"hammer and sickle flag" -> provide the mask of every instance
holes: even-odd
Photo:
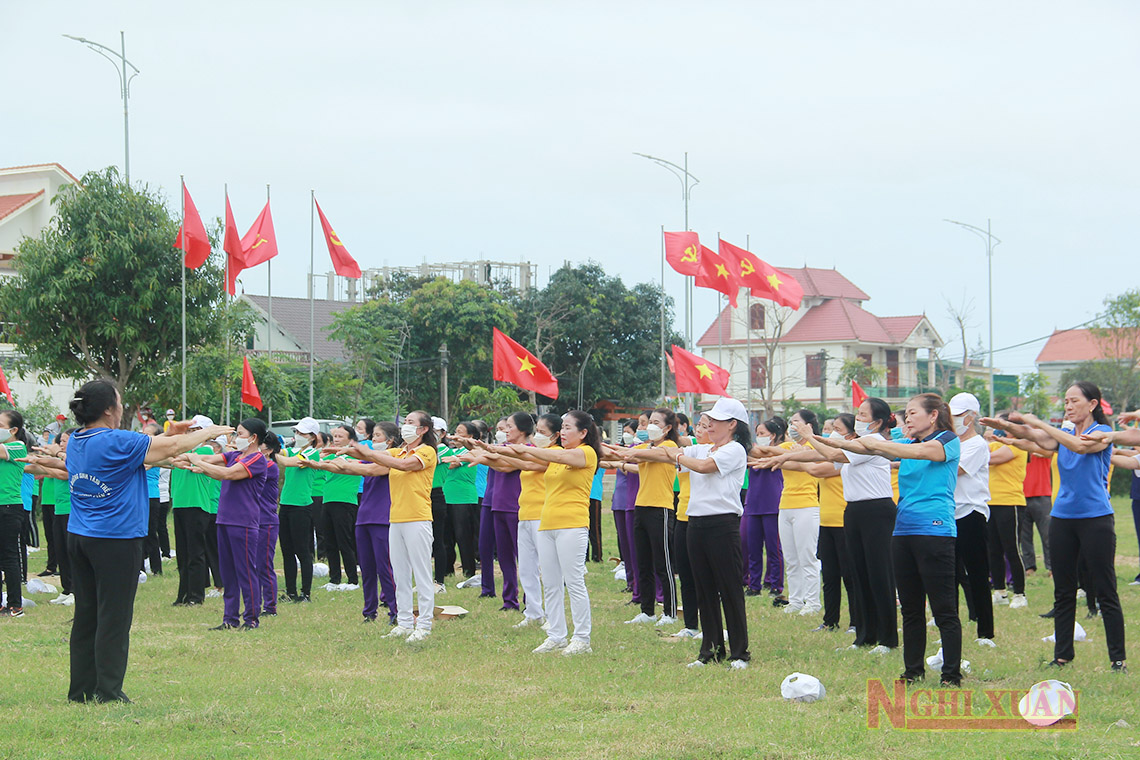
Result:
[[[276,256],[278,252],[269,201],[265,206],[247,233],[241,240],[241,245],[244,255],[245,268],[251,268],[267,261]]]
[[[666,259],[670,266],[681,275],[694,276],[700,272],[700,245],[698,233],[689,231],[683,232],[664,232],[665,251]]]
[[[803,296],[802,287],[794,278],[774,268],[748,251],[723,240],[719,240],[719,252],[742,286],[749,288],[752,296],[772,300],[781,305],[798,310]]]
[[[360,278],[362,273],[360,268],[328,221],[314,196],[314,200],[334,269],[338,275],[350,278]]]

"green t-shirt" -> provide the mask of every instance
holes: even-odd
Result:
[[[71,496],[68,480],[51,479],[51,483],[55,485],[54,489],[45,487],[44,491],[52,491],[52,497],[55,501],[55,515],[69,515],[71,511]]]
[[[280,505],[285,506],[307,506],[313,502],[315,476],[324,473],[307,467],[284,467],[284,482],[280,494]],[[281,452],[284,457],[297,457],[315,461],[319,460],[320,454],[316,449],[310,448],[301,449],[285,448]]]
[[[355,505],[359,503],[358,498],[364,477],[357,475],[349,475],[330,472],[325,472],[324,497],[324,503],[335,502],[346,503]],[[327,459],[351,459],[341,454],[336,456],[328,456]]]
[[[11,441],[2,445],[7,451],[8,458],[0,461],[0,505],[19,505],[23,506],[22,491],[21,487],[24,473],[24,467],[23,463],[13,461],[13,459],[26,457],[28,452],[25,444],[19,441]]]
[[[171,473],[170,493],[173,508],[201,508],[209,514],[216,514],[220,495],[220,482],[204,474],[191,472],[187,470],[175,469]],[[194,453],[205,456],[213,455],[214,451],[211,446],[203,445],[196,449]]]
[[[465,463],[458,467],[453,469],[446,463],[440,462],[436,469],[437,474],[440,470],[445,470],[447,474],[442,486],[445,499],[447,504],[476,504],[478,500],[475,484],[476,474],[476,465]],[[461,454],[467,452],[465,448],[451,449],[447,448],[438,452],[441,457]]]
[[[328,473],[322,470],[314,471],[311,489],[313,498],[323,498]],[[335,458],[335,455],[329,454],[321,454],[318,461],[327,461]]]
[[[437,466],[434,470],[432,482],[432,489],[444,487],[451,471],[445,466]],[[452,453],[451,449],[440,443],[436,448],[438,457],[446,456]]]
[[[56,489],[53,485],[57,482],[64,482],[48,477],[44,477],[40,485],[41,506],[52,506],[57,503],[56,496]]]

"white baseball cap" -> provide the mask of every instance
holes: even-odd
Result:
[[[315,419],[311,417],[304,417],[294,426],[293,430],[298,433],[310,435],[317,434],[320,430],[319,425]]]
[[[166,417],[172,417],[175,415],[175,411],[172,409],[167,409],[165,413]]]
[[[969,412],[980,413],[980,404],[976,396],[971,393],[965,392],[961,392],[952,397],[949,402],[949,408],[952,415],[961,415]]]
[[[433,429],[438,430],[448,430],[447,422],[443,419],[436,416],[432,416]]]
[[[210,418],[204,415],[195,415],[192,419],[190,427],[191,430],[196,429],[205,429],[213,426],[214,424]]]
[[[738,420],[747,424],[749,422],[747,412],[743,404],[739,401],[735,399],[727,397],[722,397],[717,400],[712,408],[705,413],[711,418],[716,420],[723,421],[734,419]]]
[[[223,448],[225,448],[228,443],[228,439],[225,435],[221,435],[214,439],[213,441]]]

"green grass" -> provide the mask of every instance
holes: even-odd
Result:
[[[40,604],[21,619],[0,621],[0,662],[5,678],[0,693],[0,757],[274,758],[427,757],[690,757],[694,758],[779,757],[1053,757],[1128,758],[1140,756],[1140,707],[1136,699],[1138,674],[1122,677],[1109,673],[1101,622],[1079,619],[1091,635],[1062,677],[1082,693],[1078,731],[926,732],[866,728],[866,679],[891,679],[901,671],[901,651],[880,658],[861,652],[835,652],[850,636],[808,632],[818,621],[781,614],[760,597],[748,599],[752,668],[740,673],[717,667],[689,670],[697,645],[660,639],[652,628],[622,624],[635,613],[605,564],[591,564],[588,579],[594,617],[593,654],[575,658],[531,655],[542,633],[510,629],[518,615],[498,612],[498,600],[478,600],[477,589],[449,590],[440,603],[461,604],[472,612],[464,619],[442,621],[422,647],[380,639],[387,627],[360,624],[360,591],[331,594],[318,589],[310,606],[286,605],[257,632],[209,632],[221,619],[221,599],[208,600],[203,608],[172,608],[177,574],[153,577],[139,589],[125,690],[133,705],[72,705],[66,702],[70,609],[47,604],[47,594],[32,597]],[[1039,575],[1028,580],[1029,610],[996,609],[999,649],[977,649],[969,624],[964,656],[974,664],[966,683],[984,705],[981,689],[1024,688],[1052,675],[1042,669],[1053,649],[1041,641],[1053,624],[1036,616],[1051,606],[1052,581]],[[1138,571],[1136,538],[1126,502],[1118,501],[1118,575],[1132,649],[1137,646],[1140,588],[1125,585]],[[786,703],[779,695],[779,682],[793,670],[813,674],[825,682],[827,699],[813,704]],[[606,512],[606,555],[616,553],[611,518]],[[32,572],[43,569],[44,553],[32,554]],[[927,653],[936,649],[932,630]]]

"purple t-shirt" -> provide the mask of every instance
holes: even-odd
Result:
[[[484,509],[490,509],[494,499],[494,493],[498,477],[500,473],[492,468],[488,467],[485,491],[481,504]]]
[[[626,474],[618,469],[615,473],[615,485],[613,494],[611,507],[612,511],[626,511],[629,509],[628,504],[628,497],[626,487]]]
[[[625,478],[626,493],[624,502],[626,511],[633,511],[640,486],[640,478],[639,473],[626,473]]]
[[[277,463],[267,459],[266,477],[262,494],[261,508],[259,525],[263,527],[280,525],[277,511],[279,492],[279,469]]]
[[[363,487],[356,521],[356,525],[390,524],[390,517],[391,499],[388,474],[377,476],[364,476],[363,481]]]
[[[258,528],[263,499],[268,461],[260,451],[248,453],[234,451],[225,453],[225,466],[229,467],[238,461],[247,471],[250,477],[239,480],[222,480],[221,485],[218,513],[216,521],[217,525],[226,525],[250,528]]]
[[[496,472],[494,496],[491,503],[492,511],[497,512],[512,512],[517,513],[519,509],[519,499],[521,492],[520,470],[510,472]]]
[[[783,474],[780,470],[752,469],[749,473],[749,482],[744,507],[744,515],[773,515],[778,514],[783,487]]]

